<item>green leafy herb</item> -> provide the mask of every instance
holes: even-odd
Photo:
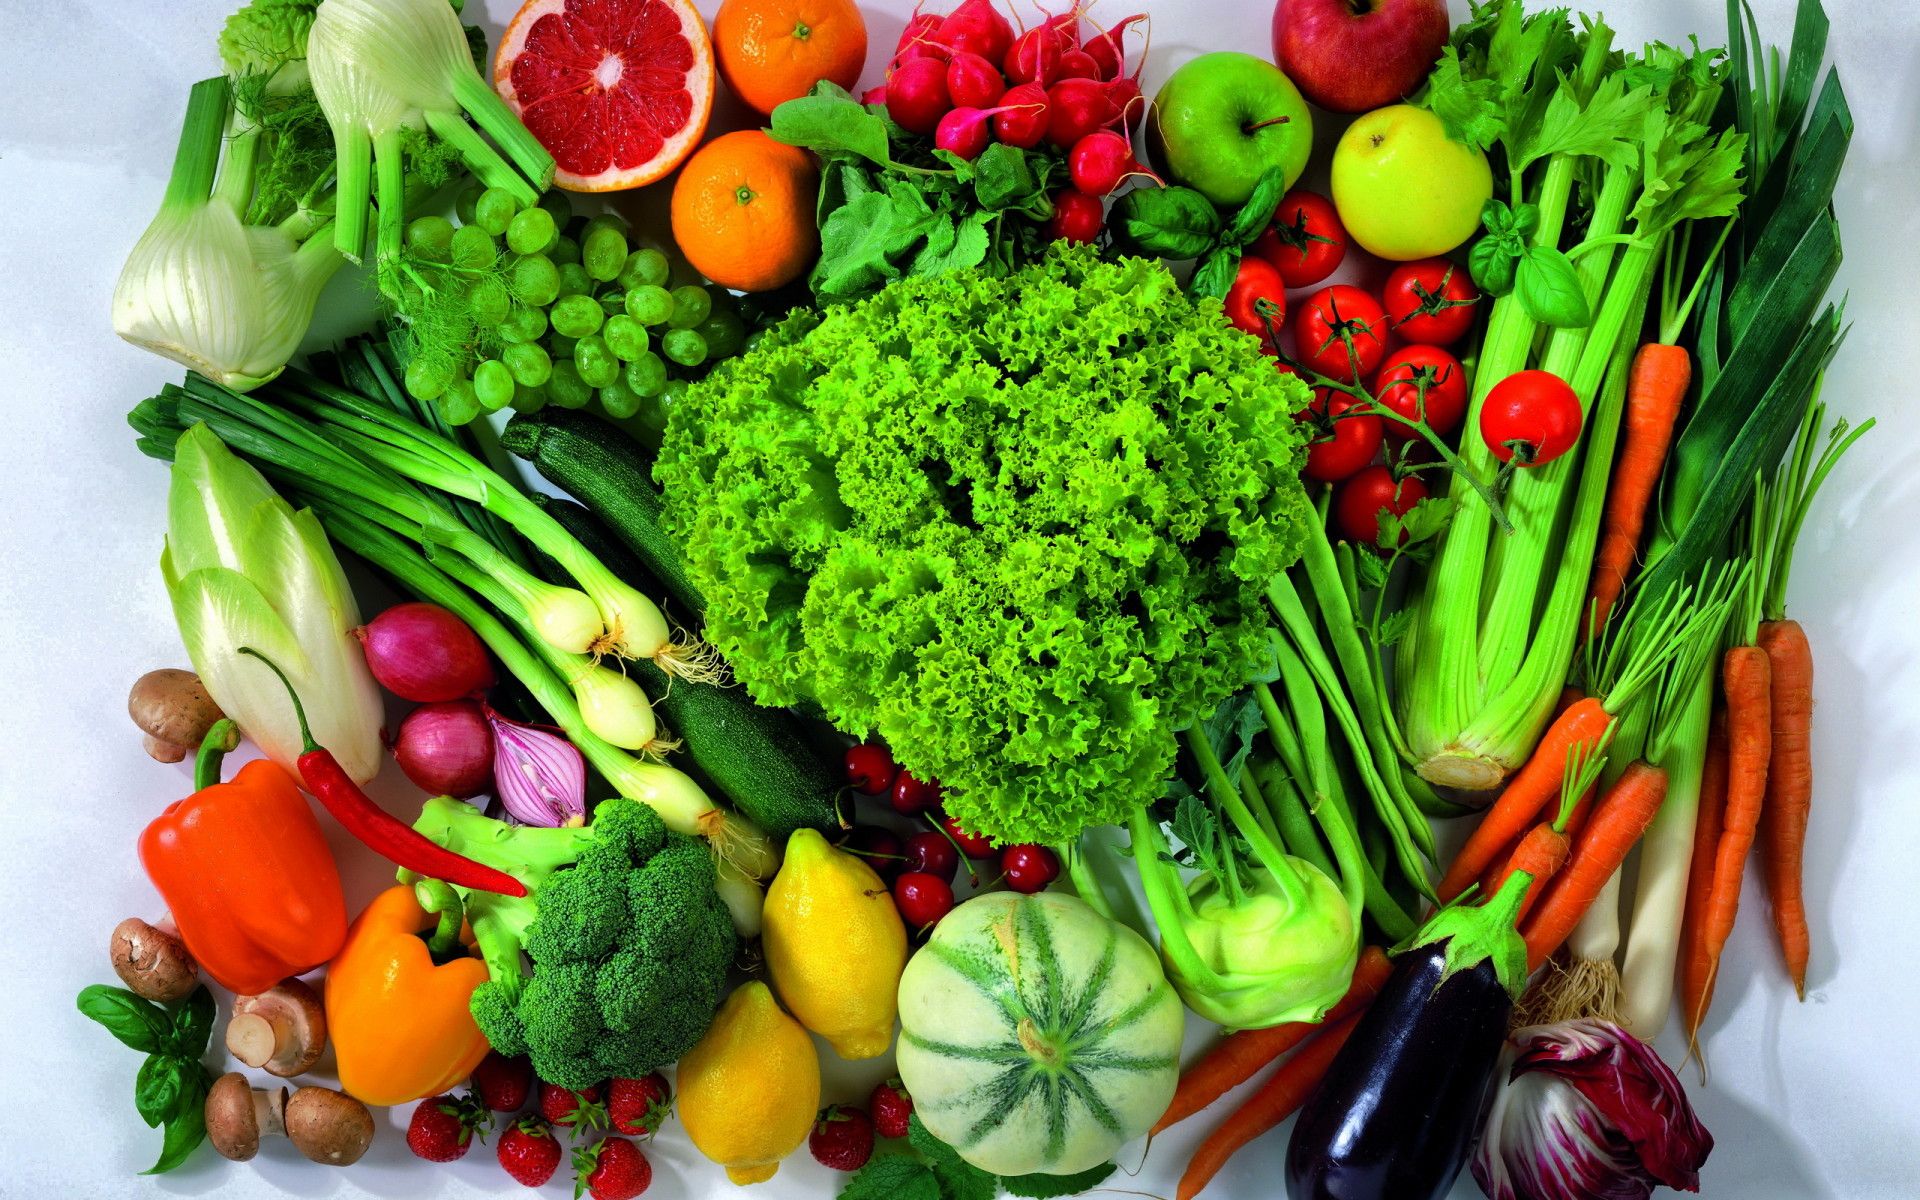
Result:
[[[205,1137],[204,1102],[212,1079],[201,1060],[207,1049],[214,1011],[212,996],[203,985],[170,1011],[123,988],[95,984],[80,991],[75,1005],[82,1014],[103,1026],[124,1044],[147,1055],[135,1077],[135,1109],[148,1127],[164,1127],[161,1157],[145,1174],[163,1173],[181,1164]]]
[[[1052,1200],[1085,1192],[1106,1180],[1117,1169],[1113,1163],[1105,1163],[1084,1171],[1069,1175],[1032,1174],[1014,1177],[1002,1177],[1001,1184],[1009,1195],[1035,1200]]]
[[[1209,252],[1197,267],[1189,285],[1190,293],[1197,296],[1207,296],[1219,299],[1227,296],[1237,276],[1242,253],[1238,248],[1221,246]]]
[[[968,1164],[956,1151],[932,1135],[917,1115],[910,1117],[909,1142],[912,1151],[878,1154],[851,1176],[839,1194],[838,1200],[992,1200],[1004,1188],[1010,1195],[1037,1200],[1052,1200],[1086,1191],[1106,1179],[1116,1169],[1109,1163],[1066,1176],[1037,1174],[1002,1178]]]
[[[1221,237],[1223,244],[1242,248],[1254,241],[1271,223],[1286,189],[1287,180],[1284,168],[1277,166],[1267,169],[1257,182],[1248,199],[1229,222]]]
[[[915,1114],[909,1118],[909,1144],[920,1153],[932,1171],[938,1184],[941,1200],[992,1200],[999,1190],[996,1177],[968,1163],[953,1149],[932,1135]]]
[[[1214,245],[1220,230],[1220,216],[1205,196],[1190,188],[1176,186],[1156,189],[1137,188],[1120,196],[1109,217],[1109,227],[1123,247],[1139,253],[1178,260],[1198,258]]]
[[[1560,328],[1580,328],[1591,324],[1592,312],[1584,293],[1579,276],[1566,254],[1555,248],[1532,244],[1524,249],[1515,270],[1513,284],[1521,306],[1540,323]]]

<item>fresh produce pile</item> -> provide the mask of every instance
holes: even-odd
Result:
[[[529,0],[494,47],[445,0],[252,0],[220,32],[221,74],[193,86],[168,191],[114,291],[115,331],[190,368],[130,411],[141,451],[171,465],[161,573],[191,666],[142,674],[128,707],[155,761],[193,761],[191,785],[134,839],[161,917],[114,928],[115,986],[85,988],[78,1008],[140,1054],[135,1103],[171,1171],[203,1143],[242,1162],[279,1134],[314,1163],[350,1167],[403,1105],[411,1153],[445,1164],[485,1141],[512,1180],[539,1188],[568,1166],[578,1195],[627,1200],[652,1181],[645,1141],[672,1122],[738,1186],[768,1180],[801,1145],[845,1178],[841,1200],[1051,1198],[1102,1187],[1128,1143],[1191,1119],[1265,1072],[1184,1164],[1176,1196],[1192,1200],[1237,1152],[1297,1114],[1282,1152],[1288,1197],[1441,1197],[1465,1168],[1493,1200],[1696,1191],[1713,1142],[1654,1044],[1678,1006],[1688,1057],[1707,1061],[1710,1009],[1752,852],[1790,981],[1824,968],[1799,870],[1812,819],[1812,647],[1785,607],[1794,547],[1821,484],[1872,422],[1829,421],[1820,384],[1841,339],[1833,194],[1852,129],[1817,0],[1804,0],[1784,54],[1733,4],[1724,47],[1621,46],[1600,18],[1484,0],[1456,27],[1439,1],[1280,0],[1272,60],[1223,48],[1144,78],[1150,17],[1007,11],[986,0],[914,14],[866,92],[867,21],[850,0],[724,0],[710,30],[685,0]],[[340,346],[307,344],[322,288],[351,263],[378,316]],[[395,868],[391,888],[350,896],[326,822]],[[706,134],[720,86],[765,118],[765,129]],[[866,1093],[831,1095],[821,1055],[874,1064]],[[404,820],[364,791],[391,758],[410,785]],[[620,194],[672,178],[664,229]],[[1345,122],[1329,161],[1312,163],[1314,123]],[[1223,1032],[1183,1067],[1190,1018]]]

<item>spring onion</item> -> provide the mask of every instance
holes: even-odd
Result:
[[[508,190],[523,206],[532,206],[553,177],[554,161],[476,70],[461,22],[445,0],[324,0],[315,16],[308,39],[308,67],[314,92],[334,132],[340,197],[334,246],[358,262],[365,243],[369,195],[378,193],[377,251],[384,262],[401,250],[406,209],[403,143],[405,131],[422,124],[455,149],[484,185]],[[504,155],[481,137],[483,130],[505,151]]]

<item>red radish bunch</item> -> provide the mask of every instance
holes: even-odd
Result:
[[[1019,29],[988,0],[964,0],[946,16],[918,11],[907,23],[890,59],[886,83],[863,96],[863,103],[884,105],[891,120],[909,132],[932,138],[936,147],[972,161],[994,141],[1029,150],[1047,143],[1067,153],[1071,188],[1057,195],[1048,232],[1053,237],[1092,242],[1104,225],[1103,197],[1112,195],[1129,177],[1148,174],[1135,158],[1124,127],[1143,105],[1137,65],[1127,74],[1127,35],[1147,20],[1145,13],[1126,17],[1104,30],[1083,24],[1083,7],[1043,16],[1037,24]]]

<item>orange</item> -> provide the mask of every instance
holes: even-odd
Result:
[[[716,86],[713,53],[706,28],[690,0],[635,0],[622,4],[597,3],[593,0],[527,0],[501,37],[493,69],[494,88],[556,160],[555,184],[580,193],[620,190],[642,186],[664,177],[688,157],[705,132]]]
[[[713,32],[721,74],[730,89],[754,110],[767,115],[780,103],[808,94],[818,80],[827,79],[850,90],[859,79],[867,53],[867,36],[863,19],[853,0],[724,0],[715,18]]]
[[[731,132],[706,144],[687,162],[675,184],[670,206],[673,237],[690,264],[707,278],[726,287],[747,292],[773,290],[799,277],[814,262],[819,246],[815,215],[819,176],[809,153],[776,141],[762,131]]]

